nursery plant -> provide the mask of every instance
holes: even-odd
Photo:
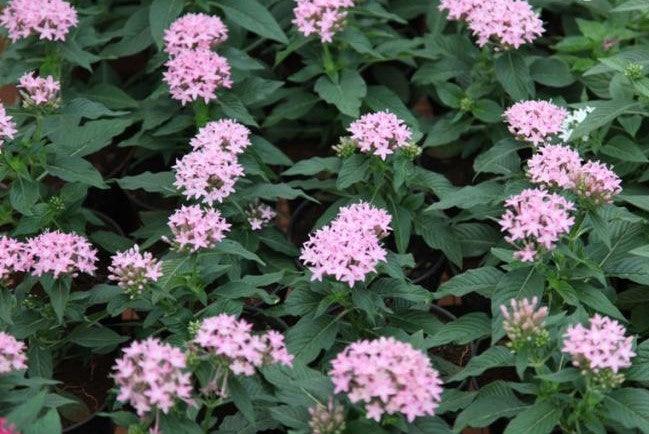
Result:
[[[633,0],[0,0],[0,291],[0,434],[117,433],[177,434],[182,433],[406,434],[483,432],[513,434],[649,433],[649,139],[649,1]]]

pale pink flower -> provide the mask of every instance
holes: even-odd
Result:
[[[215,148],[232,155],[237,155],[242,153],[251,144],[250,139],[250,130],[242,124],[230,119],[222,119],[222,120],[210,122],[200,129],[197,135],[191,139],[190,144],[194,150]]]
[[[208,50],[226,41],[228,36],[228,30],[222,20],[217,16],[212,16],[201,13],[190,13],[178,18],[164,33],[165,51],[174,57],[184,51],[191,50]]]
[[[148,252],[140,253],[139,246],[135,246],[125,251],[116,253],[112,258],[112,262],[108,269],[110,273],[109,279],[117,282],[118,286],[123,289],[132,296],[142,292],[147,285],[158,280],[162,275],[161,263]]]
[[[592,200],[597,205],[612,203],[614,197],[622,191],[620,177],[604,163],[593,161],[588,161],[574,175],[575,190],[579,196]]]
[[[581,170],[582,162],[578,153],[574,150],[566,146],[558,145],[547,145],[539,148],[537,153],[530,158],[527,163],[528,167],[528,176],[532,182],[547,187],[557,187],[567,189],[571,189],[575,187],[575,174]]]
[[[197,205],[183,206],[170,216],[168,224],[173,235],[173,240],[166,240],[171,243],[177,249],[183,251],[196,252],[202,249],[208,249],[212,248],[225,238],[226,233],[230,230],[231,225],[222,217],[219,211],[209,207],[204,209]]]
[[[348,13],[348,9],[354,6],[354,0],[296,0],[297,3],[294,9],[294,18],[293,22],[301,33],[307,37],[313,34],[317,34],[323,43],[331,43],[334,35],[343,28]]]
[[[251,228],[255,231],[260,230],[271,222],[277,215],[274,209],[268,205],[260,202],[256,202],[249,205],[249,206],[246,212],[249,224]]]
[[[346,425],[344,407],[337,405],[331,397],[326,406],[319,403],[315,406],[308,409],[310,415],[309,426],[311,428],[312,434],[341,434],[344,432]]]
[[[15,428],[13,425],[9,424],[7,420],[4,418],[0,417],[0,434],[20,434]]]
[[[94,274],[96,269],[97,251],[85,237],[72,233],[65,233],[58,231],[47,231],[27,241],[27,249],[33,260],[31,273],[37,277],[50,272],[56,278],[65,275],[75,277],[80,273]]]
[[[33,261],[33,259],[25,243],[3,235],[0,238],[0,281],[6,282],[14,273],[25,272],[31,268]]]
[[[251,323],[228,314],[221,314],[203,320],[193,341],[197,345],[209,355],[215,357],[227,365],[227,371],[217,373],[217,378],[212,379],[212,383],[223,385],[212,387],[221,396],[227,396],[227,378],[230,372],[235,375],[251,376],[255,374],[257,368],[271,364],[279,364],[292,367],[293,357],[285,348],[284,337],[281,333],[272,330],[265,333],[257,334],[253,332]]]
[[[448,13],[448,20],[466,20],[471,12],[485,2],[484,0],[441,0],[440,2],[439,9]]]
[[[387,111],[367,114],[350,124],[348,130],[351,134],[351,138],[362,152],[376,155],[384,160],[398,149],[408,145],[412,137],[412,133],[408,126],[394,114]]]
[[[404,415],[409,423],[419,416],[433,416],[441,400],[442,384],[439,374],[432,366],[427,356],[407,343],[401,342],[391,337],[383,337],[373,340],[364,340],[355,342],[346,347],[332,362],[330,374],[336,393],[345,393],[352,403],[363,402],[368,418],[380,422],[382,415],[400,413]]]
[[[27,369],[27,358],[25,352],[25,344],[22,342],[17,340],[12,336],[4,332],[0,332],[0,375],[11,373],[15,371]]]
[[[485,46],[488,42],[494,43],[501,49],[519,48],[523,44],[532,42],[544,32],[543,23],[527,1],[519,0],[485,0],[467,12],[466,20],[471,31],[477,38],[477,42],[480,47]]]
[[[181,350],[165,343],[156,338],[150,338],[146,340],[134,342],[123,350],[123,357],[116,361],[113,377],[119,389],[117,400],[130,403],[141,418],[156,409],[166,414],[174,405],[177,400],[182,400],[189,404],[194,404],[191,398],[192,390],[190,374],[185,372],[186,366],[186,356]]]
[[[509,305],[500,305],[500,310],[503,316],[503,327],[513,346],[518,347],[531,343],[535,345],[540,344],[542,339],[547,338],[547,332],[545,328],[545,321],[548,315],[548,307],[539,307],[539,298],[535,296],[530,299],[524,298],[520,300],[511,299]]]
[[[631,366],[631,359],[636,355],[633,349],[633,337],[625,337],[626,330],[619,322],[603,316],[596,314],[590,319],[588,328],[578,324],[570,326],[565,332],[562,351],[569,354],[575,367],[597,374],[601,370],[609,370],[616,373],[620,370]]]
[[[312,272],[311,280],[321,280],[325,276],[333,276],[337,281],[345,282],[352,288],[357,281],[363,281],[367,274],[376,271],[377,264],[386,260],[387,253],[381,244],[379,236],[384,237],[390,232],[388,215],[382,210],[373,208],[365,203],[361,203],[340,209],[337,218],[311,235],[302,248],[300,259]]]
[[[180,101],[183,105],[202,98],[207,103],[216,99],[216,91],[221,88],[230,88],[233,84],[231,79],[230,66],[227,59],[209,50],[182,51],[166,63],[167,69],[163,74],[164,80],[168,85],[173,98]]]
[[[12,117],[7,114],[4,105],[0,103],[0,149],[4,143],[4,139],[13,139],[17,131],[16,125]]]
[[[78,24],[77,10],[64,0],[10,0],[4,7],[0,16],[0,24],[8,30],[9,36],[14,42],[22,38],[27,38],[33,33],[37,34],[41,40],[64,41],[71,28]]]
[[[60,88],[60,84],[53,76],[49,75],[45,78],[37,77],[34,72],[29,72],[20,77],[18,88],[22,90],[21,93],[25,99],[25,103],[28,105],[42,106],[47,105],[55,105],[58,103]]]
[[[233,155],[215,147],[209,147],[190,152],[177,161],[173,168],[175,172],[175,186],[188,198],[200,199],[207,204],[220,203],[235,191],[235,185],[239,178],[244,175],[244,168],[238,163]]]
[[[553,249],[561,237],[569,232],[574,222],[574,217],[570,214],[575,208],[574,204],[557,194],[540,189],[526,189],[519,194],[511,197],[505,202],[506,210],[499,222],[503,232],[506,233],[505,240],[521,249],[513,255],[522,262],[533,262],[542,250],[549,251]]]
[[[558,134],[562,131],[562,124],[568,113],[566,109],[557,106],[547,101],[540,100],[538,101],[527,101],[519,102],[510,107],[504,114],[507,122],[510,133],[514,135],[517,139],[528,142],[536,146],[547,143],[552,137]]]

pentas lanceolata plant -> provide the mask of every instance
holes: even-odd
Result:
[[[289,432],[303,434],[462,432],[471,427],[497,432],[649,432],[646,291],[649,274],[647,224],[647,111],[649,71],[638,56],[646,50],[647,6],[627,1],[438,0],[409,2],[389,0],[177,1],[3,0],[0,11],[0,201],[0,433],[95,431],[96,421],[134,433]]]

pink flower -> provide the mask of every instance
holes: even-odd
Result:
[[[113,377],[119,389],[118,401],[127,402],[134,407],[138,415],[142,418],[154,409],[158,409],[167,414],[178,399],[182,400],[189,404],[194,403],[191,399],[192,389],[190,374],[184,372],[186,365],[185,354],[179,349],[163,343],[155,337],[142,341],[133,343],[123,350],[123,357],[116,361]]]
[[[526,189],[519,194],[511,197],[505,202],[506,210],[499,222],[503,232],[507,233],[505,240],[521,249],[513,255],[518,259],[525,262],[531,262],[535,260],[538,253],[542,250],[548,251],[553,249],[560,238],[569,232],[575,220],[569,213],[575,209],[574,204],[561,196],[541,189]]]
[[[440,2],[439,9],[443,11],[446,10],[448,14],[448,20],[466,20],[471,12],[475,9],[479,7],[485,1],[477,0],[441,0]]]
[[[49,74],[46,78],[36,77],[34,71],[23,75],[19,80],[19,84],[18,88],[21,89],[27,105],[43,106],[44,105],[56,105],[58,101],[60,89],[60,83]]]
[[[631,359],[636,355],[633,349],[633,337],[625,337],[626,330],[619,322],[597,314],[592,317],[588,329],[579,323],[570,327],[565,331],[562,351],[569,354],[572,358],[573,364],[577,368],[597,374],[601,370],[609,370],[616,374],[620,369],[631,367]]]
[[[148,252],[141,253],[137,245],[125,251],[116,253],[112,258],[112,264],[108,268],[110,274],[109,279],[117,282],[118,286],[123,289],[132,296],[142,292],[146,285],[157,281],[162,275],[162,271],[160,262],[154,258],[152,254]]]
[[[558,145],[547,145],[538,149],[538,151],[533,157],[528,160],[528,176],[532,182],[547,187],[557,187],[567,189],[571,189],[575,187],[575,174],[581,170],[582,161],[578,153],[574,150],[566,146]]]
[[[213,148],[219,149],[223,152],[235,155],[241,154],[250,144],[250,130],[246,127],[237,122],[230,119],[224,119],[222,120],[210,122],[200,129],[197,135],[191,139],[190,144],[194,150],[199,150]]]
[[[269,205],[259,202],[251,204],[246,212],[248,219],[248,221],[253,231],[260,230],[271,222],[277,215],[275,211]]]
[[[190,13],[179,18],[166,30],[164,35],[165,49],[171,56],[175,56],[184,51],[191,50],[208,50],[226,41],[228,36],[228,30],[222,20],[217,16],[212,16],[201,13]]]
[[[486,0],[479,3],[477,7],[470,9],[467,13],[466,20],[471,31],[478,39],[477,43],[480,47],[485,46],[488,42],[492,42],[504,49],[517,48],[526,43],[531,43],[544,32],[543,23],[527,1],[517,0]]]
[[[209,147],[190,152],[176,162],[174,167],[175,175],[175,186],[182,191],[187,198],[201,199],[206,204],[220,203],[235,191],[234,187],[239,178],[244,175],[244,169],[232,154],[224,152],[219,147]]]
[[[4,143],[4,139],[13,139],[17,132],[16,125],[11,116],[7,115],[5,107],[0,102],[0,149]]]
[[[0,15],[0,24],[8,30],[9,36],[14,42],[22,38],[27,38],[33,33],[38,34],[40,39],[64,41],[70,29],[78,24],[77,11],[68,2],[61,0],[10,0],[3,9]]]
[[[14,426],[9,424],[8,421],[4,418],[0,417],[0,434],[20,434],[19,432],[15,430]]]
[[[523,101],[515,104],[506,111],[504,115],[507,121],[509,130],[516,138],[530,143],[536,146],[547,143],[550,138],[562,131],[562,124],[568,113],[565,109],[557,106],[547,101]]]
[[[183,206],[170,216],[168,224],[174,237],[173,241],[169,241],[179,250],[183,251],[196,252],[202,249],[208,249],[212,248],[225,238],[225,234],[229,231],[231,225],[222,217],[220,212],[209,207],[204,209],[197,205]]]
[[[27,369],[27,358],[25,354],[25,344],[17,340],[12,336],[4,332],[0,332],[0,375],[10,373],[15,371]]]
[[[536,296],[531,299],[524,298],[520,300],[510,299],[510,306],[500,305],[500,310],[504,318],[503,327],[514,348],[522,347],[530,343],[536,346],[543,343],[547,336],[547,332],[545,329],[545,321],[548,315],[548,308],[544,306],[539,308],[539,299]]]
[[[613,197],[617,195],[622,191],[621,184],[621,180],[615,172],[608,168],[606,164],[595,161],[588,161],[576,172],[574,177],[575,189],[578,195],[591,200],[598,205],[608,203],[612,203]]]
[[[385,211],[374,208],[365,203],[361,203],[347,207],[341,208],[337,218],[328,225],[316,231],[304,244],[302,248],[300,259],[312,272],[311,280],[321,280],[325,275],[333,276],[336,280],[345,282],[352,288],[357,281],[363,281],[367,274],[375,271],[379,262],[385,261],[387,253],[381,244],[379,236],[383,237],[389,233],[389,216]]]
[[[354,6],[354,0],[297,0],[297,4],[293,11],[295,17],[293,22],[301,33],[308,37],[313,34],[318,34],[323,43],[327,43],[332,42],[334,34],[342,29],[348,13],[347,9]]]
[[[201,98],[207,103],[216,98],[216,91],[220,88],[229,88],[233,85],[230,75],[230,65],[226,59],[209,50],[201,49],[192,51],[183,51],[166,63],[167,69],[164,73],[164,80],[169,86],[172,97],[178,100],[184,105],[189,102],[195,101]]]
[[[226,364],[229,372],[221,372],[211,382],[215,384],[223,384],[215,389],[220,396],[227,396],[227,377],[230,371],[235,375],[251,376],[255,374],[256,369],[265,365],[278,363],[287,366],[292,366],[293,356],[289,354],[285,346],[284,337],[281,333],[272,330],[262,334],[254,334],[252,330],[252,324],[242,319],[237,319],[234,315],[222,314],[202,320],[193,342],[209,354],[216,357]]]
[[[414,348],[410,344],[398,341],[391,337],[383,337],[371,341],[365,340],[355,342],[346,347],[332,362],[331,376],[336,393],[345,393],[352,403],[363,402],[368,418],[380,421],[383,414],[402,413],[410,423],[418,416],[433,416],[441,400],[442,384],[439,374],[432,366],[427,356]]]
[[[0,236],[0,281],[5,282],[15,273],[24,272],[28,271],[32,265],[33,259],[25,243],[16,240],[6,236]]]
[[[97,259],[97,250],[83,237],[73,233],[65,233],[58,231],[47,231],[34,238],[28,240],[27,245],[28,252],[33,259],[32,268],[32,275],[41,276],[46,273],[52,273],[55,278],[65,274],[75,277],[80,273],[94,274],[96,268],[95,263]]]
[[[344,407],[337,405],[331,397],[326,406],[319,403],[308,410],[310,415],[309,426],[311,429],[312,434],[341,434],[344,432],[346,425]]]
[[[351,124],[348,129],[351,134],[351,138],[362,152],[375,154],[384,160],[397,149],[407,146],[412,136],[410,129],[406,126],[404,122],[395,115],[387,111],[367,114]]]

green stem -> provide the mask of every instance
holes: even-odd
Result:
[[[333,82],[336,78],[336,66],[334,61],[328,44],[323,44],[323,66],[326,74],[330,77]]]
[[[192,106],[195,114],[194,121],[197,128],[201,128],[209,122],[210,117],[210,113],[209,106],[202,100],[197,100]]]

